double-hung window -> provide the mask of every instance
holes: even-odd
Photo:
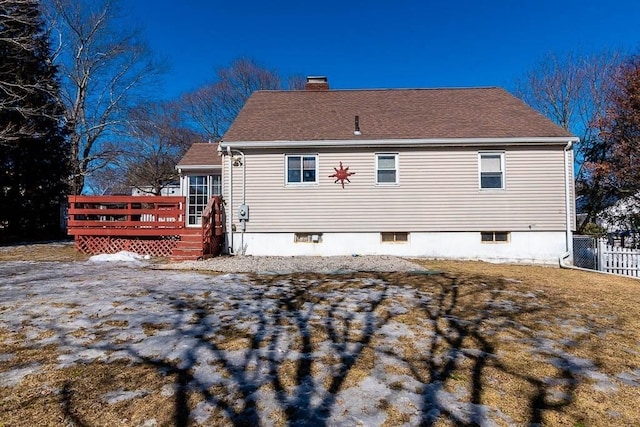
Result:
[[[318,155],[286,155],[286,184],[314,184],[318,182]]]
[[[376,155],[376,184],[398,184],[398,154],[390,153],[380,153]]]
[[[505,164],[503,152],[481,152],[479,155],[479,183],[480,189],[505,189],[505,184],[504,168]]]

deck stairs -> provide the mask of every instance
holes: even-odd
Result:
[[[202,228],[199,227],[195,228],[185,228],[181,233],[180,238],[175,248],[173,248],[170,258],[171,261],[185,261],[196,260],[204,258],[203,237],[203,232]]]

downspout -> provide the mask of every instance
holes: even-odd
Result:
[[[230,151],[241,154],[242,176],[242,206],[246,205],[246,172],[245,155],[243,151],[236,149]],[[240,254],[244,255],[245,252],[244,247],[244,234],[246,230],[246,220],[240,218],[241,228],[241,237]]]
[[[235,149],[235,151],[241,154],[242,160],[243,175],[242,176],[243,181],[242,184],[242,205],[246,205],[246,170],[245,155],[243,151]],[[244,238],[244,234],[246,230],[246,220],[241,220],[241,250],[240,252],[243,256],[245,253]]]
[[[242,160],[241,159],[243,171],[242,180],[242,205],[246,205],[246,175],[245,154],[241,150],[233,149],[233,150],[227,145],[227,151],[229,170],[229,216],[229,241],[230,245],[229,250],[229,254],[236,255],[233,243],[233,211],[234,207],[233,202],[233,165],[232,152],[240,153]],[[244,234],[246,230],[246,221],[241,220],[241,249],[240,253],[242,254],[244,250]]]
[[[565,185],[565,200],[566,222],[566,251],[560,258],[560,265],[564,267],[565,266],[564,262],[572,256],[572,241],[571,218],[571,193],[570,188],[572,181],[572,167],[569,163],[569,151],[572,150],[573,142],[569,140],[563,151],[564,159]]]
[[[228,241],[229,245],[228,250],[230,255],[235,255],[234,251],[233,240],[233,178],[232,161],[231,150],[229,146],[227,146],[227,150],[228,170],[229,192],[228,227]]]

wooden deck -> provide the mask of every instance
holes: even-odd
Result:
[[[146,255],[169,257],[173,260],[183,260],[204,258],[219,255],[222,249],[223,237],[221,202],[219,197],[212,198],[203,216],[202,227],[186,227],[185,197],[162,196],[69,196],[68,234],[74,236],[76,249],[86,254],[111,253],[126,250]]]

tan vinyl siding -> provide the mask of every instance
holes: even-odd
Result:
[[[383,150],[365,149],[354,151],[336,149],[290,150],[285,153],[266,150],[246,150],[246,202],[251,209],[246,232],[303,232],[428,231],[523,231],[561,231],[565,229],[564,173],[563,146],[526,148],[510,147],[503,150],[470,148],[448,148]],[[318,185],[287,186],[285,182],[285,154],[318,154]],[[479,190],[478,151],[505,151],[505,190]],[[398,185],[376,185],[375,153],[398,153]],[[330,177],[341,161],[354,174],[344,189]],[[237,218],[237,208],[242,198],[242,167],[234,167],[234,223]],[[225,169],[224,188],[228,189],[228,177]],[[224,168],[229,167],[225,159]]]

